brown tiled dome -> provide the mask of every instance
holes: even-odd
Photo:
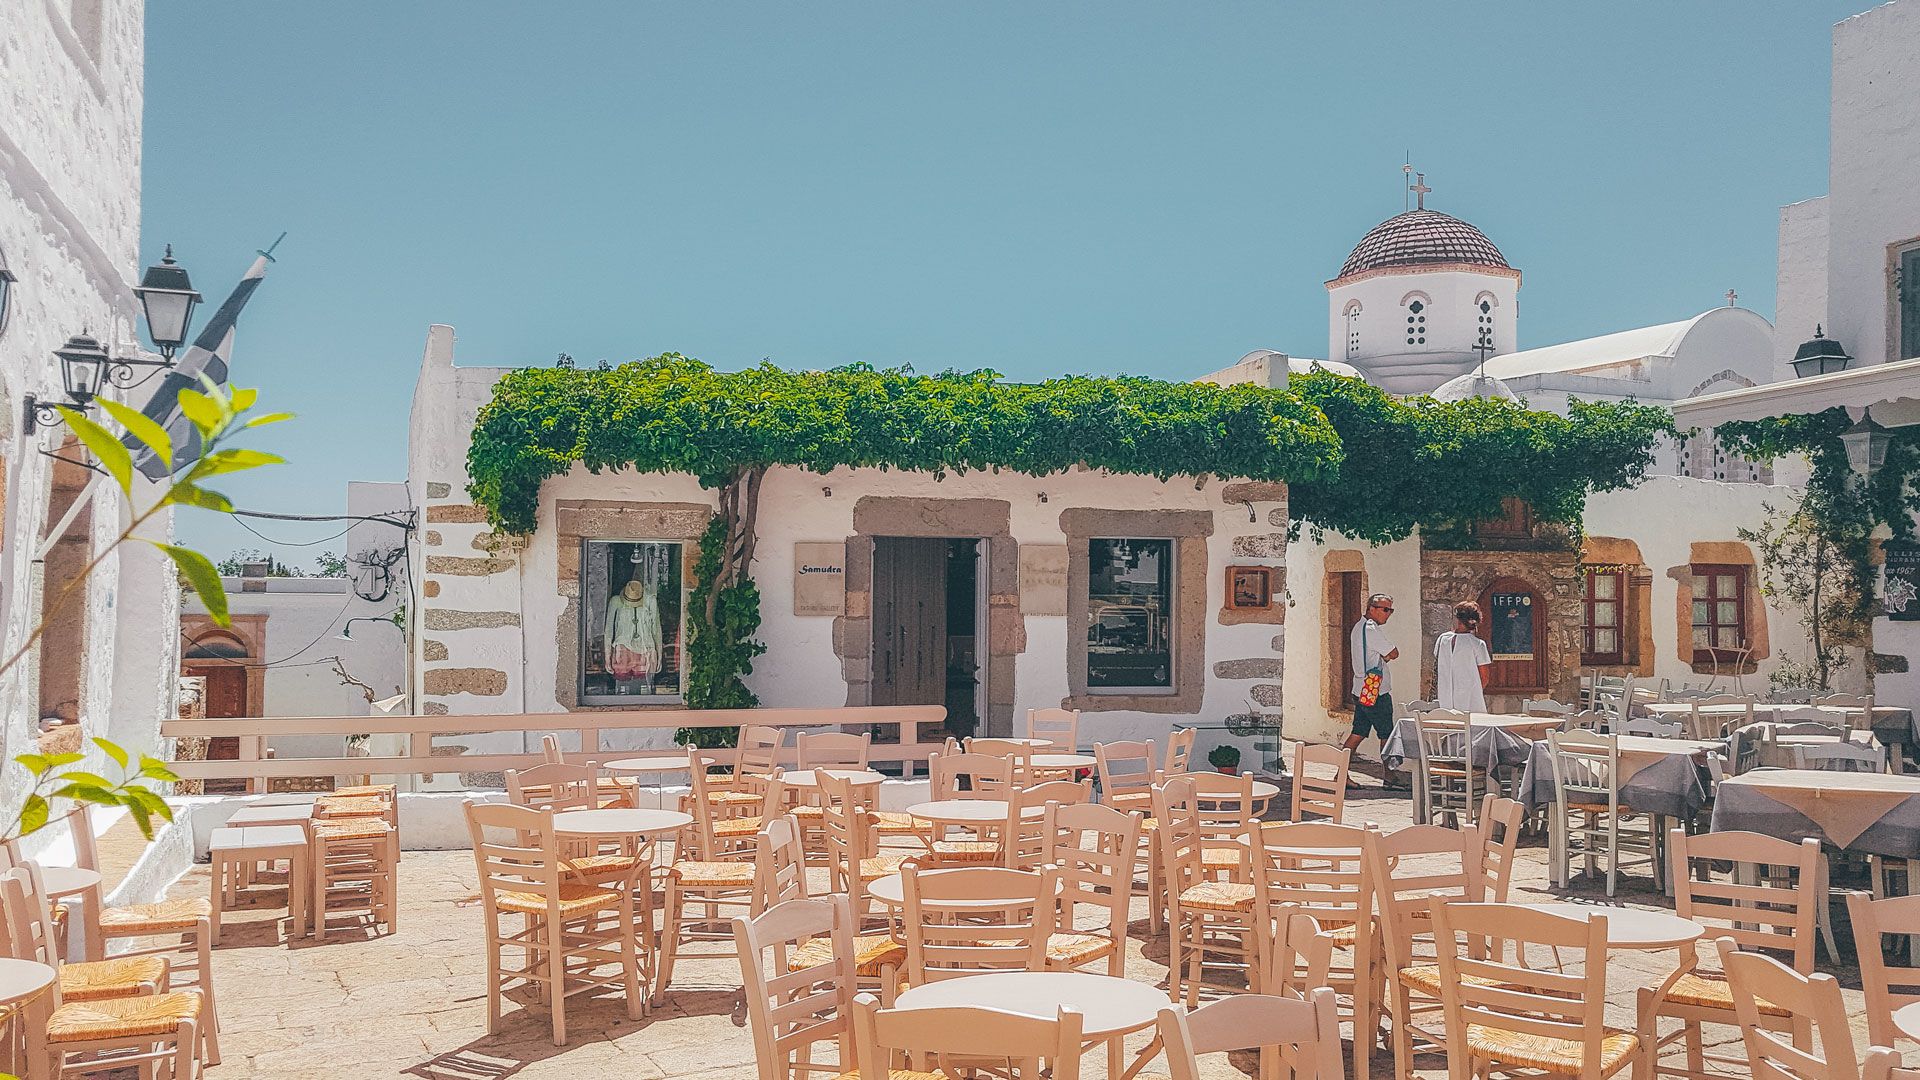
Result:
[[[1427,209],[1416,209],[1388,219],[1370,230],[1355,247],[1340,271],[1340,277],[1381,269],[1439,264],[1466,264],[1511,270],[1501,251],[1474,225],[1446,214]]]

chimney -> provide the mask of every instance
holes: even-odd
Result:
[[[251,561],[242,564],[242,592],[266,592],[269,563],[265,561]]]

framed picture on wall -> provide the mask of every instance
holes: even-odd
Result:
[[[1272,608],[1272,569],[1268,567],[1250,566],[1229,566],[1227,570],[1226,607],[1235,610],[1266,610]]]

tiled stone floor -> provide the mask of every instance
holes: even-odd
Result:
[[[402,865],[402,919],[396,933],[374,937],[336,934],[325,944],[280,945],[277,913],[267,908],[233,914],[215,962],[223,1024],[223,1063],[208,1072],[209,1080],[318,1078],[416,1078],[420,1080],[567,1080],[679,1078],[690,1080],[753,1078],[752,1044],[740,1004],[738,967],[732,955],[680,962],[675,985],[647,1021],[631,1022],[615,999],[578,1000],[569,1008],[570,1046],[552,1046],[545,1012],[511,1005],[501,1032],[486,1032],[481,920],[471,856],[464,852],[409,852]],[[1611,1021],[1628,1026],[1634,989],[1659,982],[1675,961],[1670,953],[1616,953],[1609,971]],[[1162,984],[1166,951],[1164,938],[1147,939],[1144,904],[1136,900],[1128,977]],[[1350,802],[1349,821],[1372,820],[1390,829],[1411,819],[1407,796],[1369,789]],[[1548,898],[1544,846],[1527,842],[1513,899]],[[1628,875],[1615,902],[1636,907],[1670,908],[1642,870]],[[1822,968],[1840,976],[1856,1015],[1861,1002],[1852,965],[1837,968],[1822,953]],[[1241,1077],[1254,1071],[1253,1060],[1211,1061],[1208,1076]],[[206,870],[201,866],[177,883],[175,895],[206,894]],[[1420,1077],[1445,1077],[1445,1061],[1435,1053],[1416,1063]],[[1392,1052],[1382,1047],[1371,1060],[1374,1076],[1392,1076]],[[1571,895],[1605,901],[1603,889],[1577,883]],[[1709,1042],[1724,1042],[1732,1030],[1709,1028]],[[1100,1075],[1105,1062],[1090,1054],[1091,1075]],[[1146,1071],[1165,1074],[1163,1062]]]

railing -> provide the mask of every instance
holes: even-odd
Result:
[[[877,731],[870,758],[877,763],[899,762],[908,773],[942,745],[918,741],[918,725],[943,723],[947,712],[943,706],[870,706],[820,709],[765,708],[726,710],[612,710],[570,713],[175,719],[161,723],[162,737],[238,738],[239,759],[174,761],[169,766],[185,780],[247,780],[254,787],[274,778],[492,772],[533,767],[542,760],[539,752],[433,755],[433,739],[476,734],[521,733],[531,736],[576,732],[579,738],[577,757],[603,760],[646,753],[605,747],[601,741],[602,732],[755,725],[784,728]],[[408,742],[405,754],[306,758],[268,757],[267,742],[275,738],[403,734]],[[793,739],[788,738],[784,756],[791,760]],[[883,742],[889,728],[894,739]]]

